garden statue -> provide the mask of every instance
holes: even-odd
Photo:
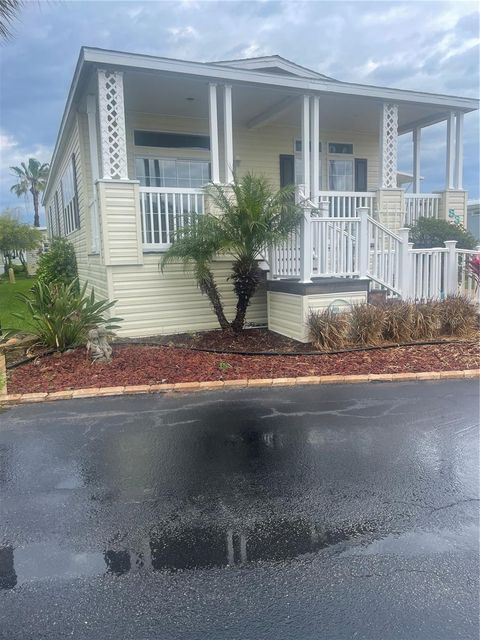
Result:
[[[103,326],[90,330],[88,334],[87,353],[90,353],[93,362],[110,362],[112,358],[112,348],[108,342],[108,332]]]

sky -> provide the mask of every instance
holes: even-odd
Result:
[[[380,2],[358,1],[255,2],[178,0],[174,2],[27,0],[16,25],[13,38],[0,46],[0,212],[8,207],[19,207],[24,220],[31,218],[31,204],[10,194],[12,179],[9,167],[33,156],[46,163],[50,160],[74,68],[82,45],[199,61],[219,60],[276,54],[339,80],[479,98],[479,53],[480,49],[479,6],[477,2]],[[443,189],[445,172],[445,123],[422,130],[421,169],[424,193]],[[479,117],[477,112],[465,116],[464,183],[471,199],[479,199]],[[411,134],[399,138],[399,169],[412,171]]]

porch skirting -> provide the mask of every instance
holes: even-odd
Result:
[[[348,310],[352,305],[367,301],[370,284],[369,279],[333,278],[318,278],[309,283],[303,283],[291,280],[267,281],[267,300],[268,328],[273,331],[304,343],[309,342],[308,325],[308,316],[311,311],[324,309],[329,307],[339,311]]]

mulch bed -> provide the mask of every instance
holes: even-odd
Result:
[[[472,369],[480,367],[480,349],[476,341],[467,343],[398,347],[383,350],[361,351],[332,355],[296,355],[248,356],[229,353],[222,354],[194,351],[188,349],[168,346],[114,345],[113,361],[109,364],[93,364],[88,360],[84,349],[79,349],[62,354],[46,356],[11,370],[8,376],[8,393],[48,392],[82,388],[134,385],[254,378],[270,378],[336,374],[340,375],[414,372]]]

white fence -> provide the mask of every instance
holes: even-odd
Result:
[[[140,201],[143,247],[149,249],[165,249],[171,244],[175,231],[186,223],[190,214],[204,214],[204,195],[203,190],[170,188],[140,187]]]
[[[405,193],[405,216],[404,225],[409,226],[416,224],[419,217],[438,218],[441,198],[441,194],[425,194],[419,193],[415,194]]]
[[[376,207],[376,196],[375,192],[352,192],[330,191],[320,191],[318,197],[314,203],[316,207],[322,202],[328,202],[329,208],[329,215],[332,217],[356,217],[358,208],[365,207],[369,210],[369,215],[373,217]]]
[[[473,255],[479,255],[479,251],[456,249],[456,241],[446,241],[444,247],[428,249],[414,249],[412,244],[408,242],[408,228],[402,228],[397,235],[370,216],[367,208],[359,208],[356,217],[318,217],[306,209],[300,228],[284,243],[270,252],[271,278],[298,278],[305,283],[316,277],[358,277],[369,278],[394,295],[407,299],[422,301],[429,299],[440,299],[450,294],[461,293],[475,299],[479,298],[476,283],[469,273],[468,264]]]

